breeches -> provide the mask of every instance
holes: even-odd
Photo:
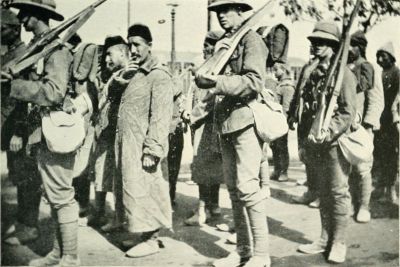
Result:
[[[42,143],[38,155],[38,166],[46,196],[50,204],[53,211],[56,212],[58,219],[58,223],[67,223],[76,221],[78,218],[78,207],[74,197],[75,193],[74,188],[72,185],[73,179],[73,170],[75,158],[74,153],[62,154],[50,152],[46,145]]]

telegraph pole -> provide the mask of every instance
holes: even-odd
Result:
[[[210,31],[211,30],[212,16],[211,11],[207,10],[207,31]],[[208,6],[210,5],[213,0],[208,0]]]
[[[128,30],[131,25],[130,19],[131,15],[131,1],[129,0],[127,0],[127,28]]]
[[[178,5],[177,3],[170,3],[167,5],[172,7],[171,12],[171,70],[173,75],[175,71],[176,54],[175,45],[175,17],[176,13],[175,9],[179,6]]]

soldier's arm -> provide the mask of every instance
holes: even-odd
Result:
[[[151,92],[151,99],[149,127],[144,142],[144,148],[143,153],[159,158],[161,158],[166,155],[165,145],[168,141],[169,127],[172,119],[173,99],[173,85],[170,76],[165,72],[161,70],[154,70],[148,75],[152,75],[153,81]]]
[[[365,91],[370,90],[373,88],[374,88],[374,79],[375,81],[374,73],[374,69],[373,67],[370,63],[366,62],[365,62],[360,65],[360,80],[358,84],[359,88],[360,86],[361,91]]]
[[[41,106],[53,106],[62,103],[67,90],[67,86],[70,74],[70,67],[72,60],[72,55],[66,47],[61,47],[48,57],[44,64],[44,75],[39,81],[33,81],[21,79],[12,80],[11,87],[10,96],[22,101],[31,102]]]
[[[382,112],[384,108],[383,95],[383,88],[380,86],[375,84],[375,81],[374,83],[370,89],[365,92],[365,112],[363,120],[363,123],[365,127],[372,127],[373,130],[378,130],[380,127],[380,117]]]
[[[337,103],[337,109],[334,114],[328,129],[329,129],[329,133],[328,137],[326,141],[330,142],[335,140],[348,130],[352,123],[354,119],[356,114],[357,104],[354,100],[356,97],[357,80],[353,73],[347,67],[344,74],[343,81],[339,97]]]
[[[288,85],[284,87],[282,91],[282,106],[284,113],[285,116],[287,116],[290,108],[291,103],[293,99],[295,91],[294,87],[290,85]]]
[[[214,94],[244,97],[252,94],[261,92],[264,85],[264,81],[266,64],[267,54],[268,51],[262,39],[257,33],[251,31],[243,38],[243,43],[244,47],[243,52],[243,65],[241,73],[228,76],[226,75],[221,75],[217,76],[217,80]]]

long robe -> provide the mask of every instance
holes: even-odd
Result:
[[[153,231],[164,227],[171,228],[172,224],[172,212],[169,194],[169,186],[162,176],[160,160],[164,158],[167,154],[169,128],[172,116],[173,101],[172,80],[167,70],[151,55],[141,66],[128,85],[122,96],[119,109],[115,145],[115,151],[117,170],[117,175],[122,177],[123,189],[123,200],[128,221],[128,230],[133,233]],[[158,159],[157,167],[150,170],[143,168],[142,163],[144,154],[152,155]]]

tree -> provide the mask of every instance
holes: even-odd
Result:
[[[279,4],[284,8],[285,15],[291,17],[293,21],[305,19],[320,20],[325,19],[329,17],[338,21],[342,21],[344,12],[343,13],[345,3],[349,5],[354,5],[355,0],[280,0]],[[378,23],[389,16],[400,16],[400,0],[362,0],[359,12],[359,26],[365,33]]]

